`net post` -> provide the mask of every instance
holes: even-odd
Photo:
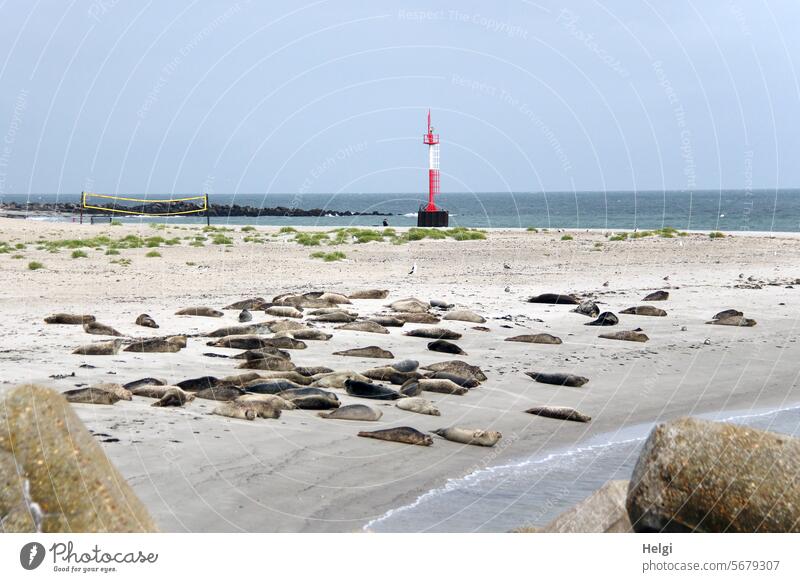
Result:
[[[205,204],[206,210],[207,226],[210,226],[210,212],[208,194],[205,194]]]
[[[81,195],[80,216],[80,224],[84,223],[83,222],[83,217],[85,201],[85,191],[82,191]]]

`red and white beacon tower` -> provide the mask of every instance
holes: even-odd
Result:
[[[429,170],[428,171],[429,197],[427,206],[421,206],[418,213],[418,226],[433,227],[444,227],[448,226],[449,220],[449,213],[445,210],[438,208],[435,203],[435,196],[439,194],[440,190],[440,172],[439,168],[440,158],[439,148],[440,144],[438,134],[433,133],[434,128],[431,125],[431,115],[429,109],[427,120],[427,132],[423,137],[423,141],[428,147]]]

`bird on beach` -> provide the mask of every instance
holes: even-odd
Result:
[[[412,275],[416,273],[417,269],[417,262],[413,263],[412,267],[408,274],[408,275]]]

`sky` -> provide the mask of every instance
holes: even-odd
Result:
[[[761,189],[800,187],[800,82],[798,76],[800,5],[796,0],[546,1],[453,2],[299,1],[0,0],[0,194],[73,193],[254,193],[423,192],[427,187],[427,152],[422,140],[428,107],[441,140],[441,185],[446,192],[525,191]]]

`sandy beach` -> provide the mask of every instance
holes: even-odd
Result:
[[[573,240],[563,240],[560,231],[488,230],[485,240],[422,240],[395,245],[383,241],[321,248],[345,252],[344,261],[326,262],[308,256],[320,248],[301,246],[271,227],[225,232],[233,244],[178,245],[120,250],[119,256],[104,255],[105,249],[84,249],[88,257],[72,259],[71,250],[36,250],[43,241],[138,234],[168,238],[199,235],[202,227],[115,226],[0,219],[0,239],[12,249],[0,256],[0,326],[3,330],[0,391],[30,381],[62,390],[100,382],[126,382],[150,375],[172,382],[207,375],[221,377],[237,373],[238,360],[203,354],[234,355],[234,350],[206,347],[207,338],[193,336],[179,353],[120,353],[115,356],[79,356],[71,353],[77,346],[99,340],[78,326],[46,325],[43,317],[56,312],[85,313],[131,337],[205,333],[237,322],[238,311],[228,309],[222,319],[173,315],[179,308],[203,305],[219,309],[241,299],[315,290],[349,293],[361,289],[389,289],[387,300],[354,300],[349,308],[364,316],[388,311],[387,304],[400,298],[441,299],[485,316],[488,332],[462,321],[443,321],[441,326],[464,334],[457,343],[469,354],[458,358],[481,367],[489,379],[464,397],[425,393],[442,410],[441,418],[409,413],[389,403],[372,403],[384,413],[380,422],[326,421],[310,410],[287,411],[277,420],[244,421],[209,415],[215,402],[198,399],[183,408],[152,408],[151,400],[137,397],[111,406],[76,404],[75,409],[165,532],[272,531],[360,531],[367,522],[454,478],[476,470],[574,444],[629,425],[712,411],[778,408],[799,402],[796,294],[800,292],[800,238],[794,235],[742,233],[713,240],[705,233],[610,242],[603,232],[572,231]],[[397,359],[414,358],[424,365],[457,357],[425,350],[428,340],[401,335],[422,325],[408,324],[385,335],[335,329],[331,341],[308,341],[308,349],[292,351],[294,364],[358,370],[384,365],[388,360],[336,356],[335,351],[374,345],[391,351]],[[498,430],[504,437],[494,449],[462,445],[436,438],[432,447],[417,447],[356,437],[358,431],[407,425],[425,431],[453,425]],[[547,292],[575,294],[619,315],[618,331],[640,328],[651,338],[646,344],[597,338],[606,328],[586,326],[587,319],[567,306],[526,303],[527,297]],[[528,407],[543,404],[572,406],[593,418],[587,425],[525,415]],[[591,381],[579,389],[535,383],[523,373],[530,370],[578,373]],[[665,318],[618,314],[621,309],[639,305],[647,292],[669,290],[669,300],[655,304],[669,313]],[[751,328],[705,325],[715,313],[733,307],[758,322]],[[503,342],[506,337],[543,331],[563,338],[561,346]],[[154,331],[133,324],[138,314],[149,313],[162,327]],[[364,402],[335,389],[343,404]],[[29,270],[30,261],[41,262],[45,268]],[[262,242],[245,242],[257,232]],[[254,312],[254,322],[271,319]],[[329,332],[337,324],[317,324]],[[145,256],[156,249],[161,257]]]

